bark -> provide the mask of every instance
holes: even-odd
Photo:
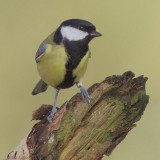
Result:
[[[70,99],[69,102],[64,104],[55,115],[51,124],[46,119],[46,117],[50,112],[52,105],[43,105],[37,110],[33,112],[33,120],[41,120],[35,124],[30,132],[21,142],[18,147],[13,150],[8,156],[6,160],[17,159],[26,160],[94,160],[98,160],[102,158],[104,154],[109,156],[117,145],[123,140],[131,129],[135,126],[135,122],[141,118],[149,99],[145,91],[145,84],[148,79],[142,76],[134,78],[134,75],[130,70],[119,76],[111,76],[102,81],[91,86],[88,90],[91,97],[91,105],[81,99],[80,93],[77,94]]]

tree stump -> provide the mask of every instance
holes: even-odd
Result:
[[[33,112],[33,120],[41,120],[35,124],[30,132],[21,142],[18,147],[13,150],[8,156],[6,160],[16,159],[27,160],[92,160],[98,160],[102,158],[105,153],[108,157],[112,153],[113,149],[123,140],[131,129],[135,126],[135,122],[140,120],[150,97],[145,93],[145,84],[148,78],[141,76],[134,78],[134,75],[130,70],[122,75],[116,76],[116,75],[108,77],[104,80],[91,86],[88,90],[89,94],[91,97],[91,103],[89,104],[85,101],[82,100],[80,93],[79,93],[74,96],[58,110],[53,119],[53,123],[49,123],[46,119],[50,112],[52,107],[51,105],[43,105],[37,110]]]

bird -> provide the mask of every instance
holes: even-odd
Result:
[[[41,78],[32,91],[32,95],[36,95],[47,90],[48,86],[52,86],[55,90],[55,94],[54,101],[50,115],[46,119],[51,123],[55,113],[57,112],[56,105],[58,94],[60,89],[64,89],[69,88],[76,84],[79,89],[80,87],[81,95],[83,100],[87,100],[88,103],[90,103],[90,97],[87,91],[82,84],[82,79],[86,71],[89,59],[91,57],[91,53],[89,47],[89,43],[93,38],[102,36],[102,34],[96,31],[96,27],[90,22],[85,20],[79,19],[69,19],[61,23],[59,27],[46,38],[40,45],[36,53],[35,60],[37,65],[37,69],[39,74]]]

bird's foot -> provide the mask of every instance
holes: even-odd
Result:
[[[91,99],[86,89],[82,86],[80,86],[81,94],[83,100],[86,99],[88,103],[90,103],[90,99]]]
[[[53,105],[52,110],[49,116],[47,116],[47,120],[51,123],[52,123],[52,118],[53,120],[54,115],[57,111],[56,106],[54,106]]]

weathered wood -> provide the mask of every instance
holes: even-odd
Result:
[[[133,73],[129,71],[120,76],[114,76],[108,77],[100,83],[95,84],[87,90],[92,98],[90,105],[86,101],[82,101],[80,93],[71,98],[69,102],[64,104],[55,115],[52,123],[49,123],[46,119],[46,117],[50,112],[52,105],[42,105],[38,110],[33,113],[33,119],[41,121],[34,125],[31,131],[15,150],[9,154],[7,160],[11,159],[52,160],[91,160],[96,160],[101,159],[104,154],[110,155],[113,150],[126,136],[131,129],[135,126],[135,122],[141,118],[149,99],[145,92],[145,84],[148,79],[142,76],[135,78]]]

